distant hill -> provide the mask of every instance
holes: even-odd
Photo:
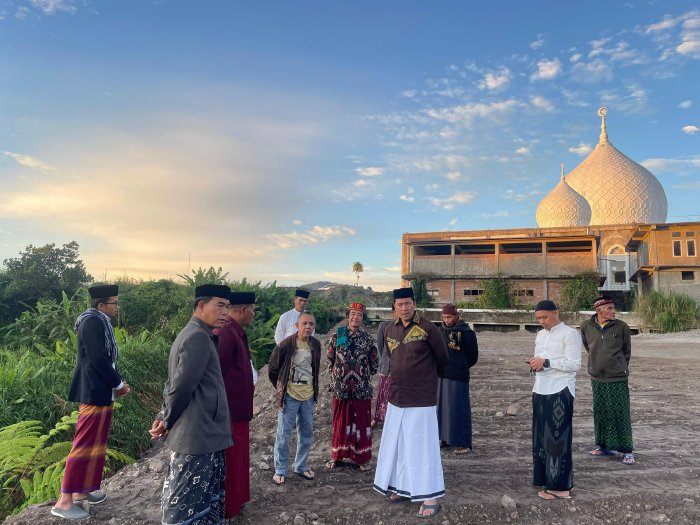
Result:
[[[392,292],[375,292],[369,287],[340,284],[326,281],[319,281],[312,283],[303,285],[299,287],[319,294],[323,297],[330,300],[344,304],[349,304],[350,302],[357,301],[361,302],[367,306],[390,307],[392,303]]]

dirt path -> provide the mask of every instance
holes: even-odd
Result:
[[[591,389],[584,363],[577,380],[574,422],[574,500],[546,502],[538,498],[531,484],[531,380],[523,360],[532,353],[535,335],[525,332],[502,334],[479,332],[480,361],[472,370],[471,388],[473,409],[474,453],[457,457],[448,449],[442,453],[447,493],[440,514],[430,521],[416,518],[417,503],[390,504],[371,488],[374,475],[344,467],[328,471],[322,465],[329,456],[331,424],[330,398],[325,390],[316,410],[315,433],[310,462],[318,477],[311,483],[292,475],[283,488],[271,484],[276,414],[271,402],[272,388],[263,369],[255,402],[257,414],[251,425],[251,500],[235,523],[246,524],[343,524],[347,523],[396,524],[427,522],[445,524],[471,523],[576,524],[700,523],[700,356],[700,331],[671,336],[643,335],[633,337],[633,358],[630,378],[633,430],[638,464],[624,467],[618,459],[596,459],[587,455],[593,444]],[[165,450],[125,469],[104,484],[111,497],[103,505],[93,508],[91,518],[83,524],[142,525],[159,523],[159,499],[166,462]],[[50,517],[46,503],[7,520],[6,525],[55,524],[66,522]],[[501,502],[504,495],[511,497],[516,508],[505,508]],[[512,404],[517,404],[516,415],[503,415]],[[380,437],[379,431],[374,439],[375,459]]]

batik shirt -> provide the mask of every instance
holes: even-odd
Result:
[[[331,377],[329,388],[334,398],[342,400],[353,399],[372,399],[372,393],[371,376],[377,372],[379,363],[377,348],[373,339],[368,333],[362,330],[350,331],[346,327],[342,327],[330,338],[327,349],[327,355]]]

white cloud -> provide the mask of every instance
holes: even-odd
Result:
[[[454,226],[458,222],[457,218],[452,218],[448,223],[449,226]]]
[[[399,93],[403,97],[411,99],[417,96],[419,91],[415,90],[406,90]]]
[[[404,194],[403,194],[401,195],[400,195],[399,199],[406,202],[414,202],[415,200],[416,199],[412,196]]]
[[[359,188],[364,187],[371,186],[371,182],[365,179],[359,179],[354,182],[354,186]]]
[[[540,35],[538,35],[538,39],[530,43],[530,45],[529,45],[531,49],[536,50],[540,48],[544,45],[545,41],[545,39]]]
[[[447,173],[446,178],[451,181],[455,182],[460,180],[462,176],[461,172],[457,171],[451,171]]]
[[[431,204],[437,207],[441,207],[447,210],[453,209],[456,205],[465,204],[471,202],[475,198],[476,194],[472,192],[459,192],[445,199],[434,198],[430,198],[429,200]]]
[[[656,33],[669,30],[676,26],[679,20],[669,16],[665,16],[661,21],[650,25],[646,26],[645,30],[645,34]]]
[[[426,114],[433,119],[466,126],[470,125],[476,117],[486,119],[494,117],[498,118],[508,114],[514,110],[519,104],[513,99],[503,101],[488,103],[469,103],[461,105],[443,108],[426,110]]]
[[[263,236],[274,243],[277,248],[283,249],[292,248],[301,245],[315,244],[329,241],[334,238],[338,238],[348,236],[354,236],[356,233],[354,229],[346,226],[320,226],[316,225],[310,230],[303,232],[299,232],[295,231],[282,234],[267,234]]]
[[[356,168],[355,171],[359,176],[368,177],[375,177],[383,175],[384,171],[384,168],[376,167],[363,167],[359,168]]]
[[[700,130],[697,126],[693,125],[687,125],[682,128],[682,132],[689,134],[694,134]]]
[[[291,222],[295,225],[299,225],[302,224],[302,221],[297,219],[296,219]]]
[[[691,107],[693,103],[692,102],[691,100],[684,100],[677,106],[682,109],[687,109]]]
[[[700,59],[700,32],[689,32],[684,35],[682,43],[676,47],[676,51],[680,54],[687,56],[691,58]]]
[[[55,168],[44,162],[40,160],[27,155],[12,152],[8,151],[2,151],[2,154],[13,159],[19,164],[23,166],[41,171],[45,173],[52,173],[56,171]]]
[[[578,62],[582,56],[582,54],[580,53],[576,53],[572,55],[571,55],[569,59],[572,62]]]
[[[35,8],[41,11],[45,14],[50,15],[54,14],[58,12],[75,13],[77,8],[70,2],[63,0],[30,0],[30,4]]]
[[[19,6],[21,7],[18,7],[14,15],[15,18],[19,20],[24,20],[29,14],[29,8],[28,8],[24,6]]]
[[[556,78],[561,72],[561,62],[557,59],[547,60],[549,59],[543,59],[537,63],[538,70],[530,76],[530,80],[550,80]]]
[[[507,68],[503,67],[496,72],[490,71],[485,74],[483,79],[478,82],[478,86],[480,89],[499,90],[507,87],[511,79],[511,71]]]
[[[577,146],[567,148],[569,152],[577,154],[582,156],[586,155],[592,151],[592,147],[587,144],[581,143]]]
[[[529,155],[530,152],[528,147],[522,146],[515,150],[516,155],[517,154],[524,155]]]
[[[696,155],[696,156],[688,158],[673,159],[665,158],[652,158],[644,160],[639,163],[654,173],[674,173],[680,175],[696,175],[700,169],[700,155]]]
[[[532,96],[530,99],[531,104],[535,107],[543,110],[547,112],[554,112],[555,108],[551,102],[545,98],[540,96]]]
[[[593,83],[612,79],[613,75],[612,67],[605,61],[601,59],[596,59],[590,62],[579,62],[575,64],[572,69],[572,73],[575,79],[580,82]]]
[[[541,195],[541,192],[537,190],[532,190],[528,192],[524,193],[519,193],[514,190],[510,189],[505,191],[502,195],[505,199],[509,200],[513,200],[517,202],[522,202],[531,198],[535,196]]]

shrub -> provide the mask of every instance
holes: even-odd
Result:
[[[475,308],[492,309],[510,309],[515,307],[515,299],[512,294],[512,283],[510,279],[498,273],[494,278],[483,281],[483,293],[477,297],[477,300],[473,302]]]
[[[435,276],[429,273],[412,273],[405,277],[411,281],[411,285],[413,289],[417,307],[422,308],[428,308],[432,306],[432,300],[428,294],[427,287],[428,282],[432,280]]]
[[[660,292],[653,292],[642,297],[638,297],[635,306],[635,311],[640,315],[644,327],[648,329],[655,329],[661,333],[685,331],[697,327],[700,320],[700,308],[695,300],[684,294],[672,292],[667,295]]]
[[[560,309],[569,312],[574,312],[582,310],[592,310],[595,300],[599,294],[598,288],[599,276],[596,272],[584,272],[577,275],[562,287]]]

